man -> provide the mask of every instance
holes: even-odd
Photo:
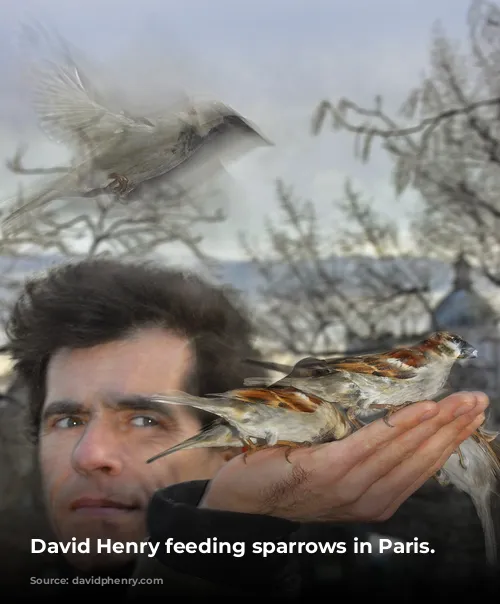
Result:
[[[148,501],[156,489],[176,482],[211,477],[228,458],[228,452],[205,448],[185,452],[153,465],[144,463],[151,455],[196,433],[211,417],[202,413],[146,405],[135,396],[183,388],[195,392],[211,392],[239,386],[245,376],[242,358],[253,354],[250,322],[231,300],[229,292],[213,287],[193,275],[145,264],[130,264],[101,259],[58,267],[44,276],[28,282],[14,308],[7,327],[10,349],[18,373],[28,386],[32,422],[36,432],[41,475],[47,512],[57,541],[68,542],[100,538],[118,541],[141,541],[146,536],[145,517]],[[77,570],[109,572],[133,561],[134,554],[69,554],[65,557]]]
[[[482,394],[466,393],[449,397],[438,405],[426,401],[396,413],[392,430],[379,421],[341,442],[292,452],[289,464],[280,451],[265,451],[250,457],[245,465],[240,456],[226,464],[233,454],[216,450],[184,451],[149,465],[145,460],[196,432],[209,418],[186,408],[148,405],[140,396],[176,389],[203,395],[240,386],[245,373],[240,360],[252,355],[250,322],[225,292],[191,275],[151,265],[96,259],[57,268],[27,284],[12,312],[7,329],[16,370],[28,386],[46,509],[57,542],[85,541],[142,542],[150,534],[151,543],[171,537],[183,542],[232,533],[236,542],[289,540],[301,522],[324,520],[337,523],[386,519],[428,478],[483,420],[487,401]],[[159,548],[155,567],[144,552],[135,576],[161,571],[168,593],[204,593],[249,594],[260,588],[267,593],[299,589],[297,559],[286,556],[231,557],[178,555],[166,556]],[[63,556],[69,565],[61,571],[67,577],[96,576],[130,577],[136,565],[137,553],[81,553],[71,550]]]

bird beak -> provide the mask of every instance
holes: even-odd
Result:
[[[469,345],[466,345],[462,350],[459,357],[461,359],[466,359],[477,358],[478,354],[478,351],[473,346]]]

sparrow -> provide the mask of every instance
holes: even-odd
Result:
[[[484,535],[486,556],[489,564],[493,566],[497,564],[497,544],[496,533],[492,511],[492,499],[494,494],[498,495],[498,483],[500,476],[500,463],[497,451],[499,445],[491,445],[499,433],[488,431],[480,428],[460,445],[462,456],[465,463],[465,468],[456,454],[452,454],[435,477],[441,486],[447,486],[451,484],[471,498],[481,523]]]
[[[313,357],[306,357],[293,366],[283,365],[259,360],[245,359],[250,363],[266,368],[289,372],[287,376],[271,383],[264,378],[246,378],[243,385],[249,387],[269,386],[274,387],[293,387],[329,402],[335,402],[347,410],[348,418],[360,427],[357,416],[363,413],[381,409],[387,411],[384,420],[387,425],[392,426],[388,420],[395,411],[410,404],[425,400],[433,400],[446,384],[451,370],[457,360],[477,357],[477,350],[458,335],[441,331],[432,334],[424,340],[412,347],[395,349],[375,354],[322,359]]]
[[[244,447],[244,444],[239,435],[239,433],[234,427],[223,420],[218,419],[214,421],[208,426],[201,429],[197,434],[162,452],[148,459],[146,463],[150,463],[178,451],[197,448],[219,448]]]
[[[288,461],[288,449],[342,439],[352,433],[355,429],[340,406],[334,403],[327,402],[316,396],[302,392],[294,387],[249,388],[242,388],[203,397],[194,396],[184,392],[176,392],[154,395],[148,398],[155,402],[188,406],[206,411],[218,416],[236,430],[242,443],[247,449],[245,456],[264,448],[287,447],[286,457]],[[228,434],[221,430],[218,436],[222,439],[216,442],[233,442]],[[201,439],[208,437],[206,433],[197,435]],[[208,435],[209,442],[214,436],[214,432]]]
[[[63,52],[58,53],[57,61],[49,61],[41,67],[34,66],[35,82],[33,103],[41,128],[50,139],[73,148],[77,162],[66,172],[49,182],[40,183],[21,202],[17,197],[2,227],[6,234],[13,233],[21,229],[28,212],[41,208],[52,200],[73,197],[94,197],[103,193],[110,193],[123,202],[135,199],[134,192],[140,190],[140,185],[153,179],[166,178],[176,188],[185,191],[195,184],[196,179],[203,181],[222,168],[221,160],[234,160],[254,149],[273,145],[252,124],[229,106],[217,100],[196,101],[187,98],[176,106],[167,108],[164,113],[156,116],[135,116],[125,111],[114,110],[93,90],[89,80],[65,47]],[[87,178],[88,186],[81,184]]]

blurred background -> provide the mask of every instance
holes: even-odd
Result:
[[[178,205],[158,188],[147,193],[156,211],[155,228],[148,227],[136,209],[102,198],[74,202],[61,212],[50,206],[20,234],[0,241],[0,300],[3,317],[24,278],[66,259],[102,254],[155,259],[201,272],[238,290],[254,319],[259,345],[268,358],[289,363],[305,356],[370,352],[414,343],[436,328],[456,331],[480,349],[478,359],[454,370],[449,387],[484,390],[491,397],[490,427],[500,424],[499,377],[500,237],[500,3],[462,0],[377,0],[276,0],[270,1],[132,0],[26,0],[16,3],[0,0],[0,198],[10,199],[41,176],[72,161],[67,149],[50,141],[41,133],[28,99],[18,24],[33,18],[52,25],[83,54],[86,70],[105,91],[135,111],[162,110],[184,91],[220,99],[254,122],[276,146],[259,149],[226,166],[225,172]],[[467,499],[456,497],[467,539],[472,557],[483,548],[481,530]],[[412,539],[417,533],[409,514],[393,530]],[[10,361],[5,353],[0,370],[8,387]],[[442,538],[449,556],[454,524]],[[440,520],[428,525],[427,530],[444,530]]]

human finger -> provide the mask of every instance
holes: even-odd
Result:
[[[462,405],[474,406],[475,397],[470,393],[457,393],[438,403],[427,401],[419,402],[398,411],[391,418],[392,427],[388,427],[382,419],[377,420],[365,426],[341,441],[321,446],[311,452],[311,464],[317,467],[323,463],[331,468],[333,463],[338,471],[346,473],[372,455],[374,451],[390,443],[402,434],[424,422],[429,421],[450,404],[457,408]]]
[[[484,421],[484,413],[480,413],[465,426],[458,430],[458,434],[451,438],[451,443],[448,437],[448,442],[443,451],[443,443],[438,444],[438,439],[442,439],[442,435],[438,433],[429,444],[425,445],[429,449],[425,453],[428,463],[422,471],[422,466],[407,470],[406,463],[402,464],[401,468],[397,468],[392,475],[383,480],[387,483],[384,487],[396,494],[392,502],[382,511],[380,519],[390,518],[399,507],[431,477],[440,469],[461,443],[471,436]],[[416,453],[415,457],[420,456],[420,453]],[[413,462],[413,459],[407,461]]]
[[[439,432],[443,438],[445,434],[440,431],[447,424],[454,435],[461,426],[466,426],[471,420],[468,415],[472,413],[474,418],[485,409],[488,403],[484,396],[471,393],[466,403],[462,398],[462,404],[457,408],[457,398],[442,401],[439,405],[439,413],[432,418],[422,422],[413,428],[402,433],[389,444],[376,451],[358,466],[358,470],[355,475],[361,494],[383,477],[399,466],[409,456],[415,454],[421,445]]]
[[[371,515],[375,505],[382,512],[394,498],[415,481],[430,463],[427,455],[432,453],[422,454],[422,446],[431,441],[441,434],[441,443],[446,436],[442,431],[445,426],[455,425],[455,434],[470,423],[480,412],[472,411],[453,420],[453,404],[446,404],[440,411],[439,415],[413,428],[382,449],[377,451],[368,459],[360,464],[342,478],[342,491],[346,497],[346,504],[356,505],[357,500],[360,507],[369,507]]]

